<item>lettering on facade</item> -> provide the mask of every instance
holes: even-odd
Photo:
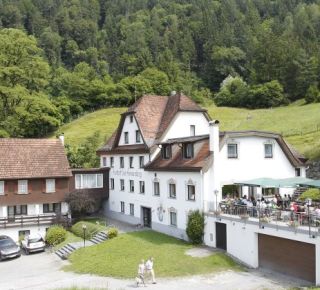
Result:
[[[126,170],[128,171],[116,170],[112,170],[111,173],[112,174],[115,176],[130,177],[135,177],[142,178],[142,172],[136,171],[130,171]]]

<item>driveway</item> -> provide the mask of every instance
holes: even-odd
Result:
[[[21,289],[39,290],[48,289],[56,289],[75,286],[84,287],[91,287],[108,288],[108,290],[129,289],[135,288],[134,279],[130,280],[125,280],[89,275],[83,275],[62,271],[61,267],[69,262],[60,260],[55,254],[49,253],[39,253],[26,256],[22,255],[21,258],[0,262],[0,290]],[[245,290],[268,289],[281,289],[299,285],[301,281],[295,281],[291,278],[286,277],[265,272],[256,271],[240,272],[226,271],[221,273],[186,277],[182,278],[158,279],[158,285],[148,284],[147,288],[156,290],[165,289],[212,290],[228,290],[241,289]]]

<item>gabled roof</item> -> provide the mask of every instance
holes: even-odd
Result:
[[[138,99],[126,112],[122,114],[117,130],[112,135],[104,146],[98,150],[98,153],[114,150],[124,146],[117,146],[121,135],[121,131],[124,123],[125,117],[130,114],[134,114],[136,120],[145,143],[145,148],[149,150],[157,141],[167,129],[175,116],[179,111],[200,112],[204,113],[207,118],[209,119],[205,109],[203,109],[188,97],[179,93],[174,95],[170,96],[145,95]],[[130,144],[127,149],[131,151],[130,146],[135,146]]]
[[[0,138],[0,180],[9,179],[49,178],[64,177],[72,176],[64,149],[63,145],[59,139],[31,139],[9,138]]]

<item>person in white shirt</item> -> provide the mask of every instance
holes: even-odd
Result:
[[[145,286],[146,286],[145,283],[144,278],[145,268],[146,268],[144,263],[144,259],[143,261],[142,259],[138,267],[138,277],[140,280],[141,281],[137,280],[137,287],[139,284],[139,282],[143,284]]]
[[[151,273],[152,279],[152,283],[155,284],[156,284],[155,277],[154,269],[153,268],[154,264],[154,260],[153,257],[151,257],[147,260],[146,264],[146,268],[147,272],[150,276]]]

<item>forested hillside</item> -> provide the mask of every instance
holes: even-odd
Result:
[[[320,77],[320,0],[220,0],[4,0],[0,0],[0,136],[43,137],[82,113],[104,107],[128,105],[144,93],[167,94],[172,90],[182,91],[200,102],[213,97],[217,105],[257,108],[272,107],[286,104],[300,98],[306,98],[307,102],[320,102],[319,85]]]

